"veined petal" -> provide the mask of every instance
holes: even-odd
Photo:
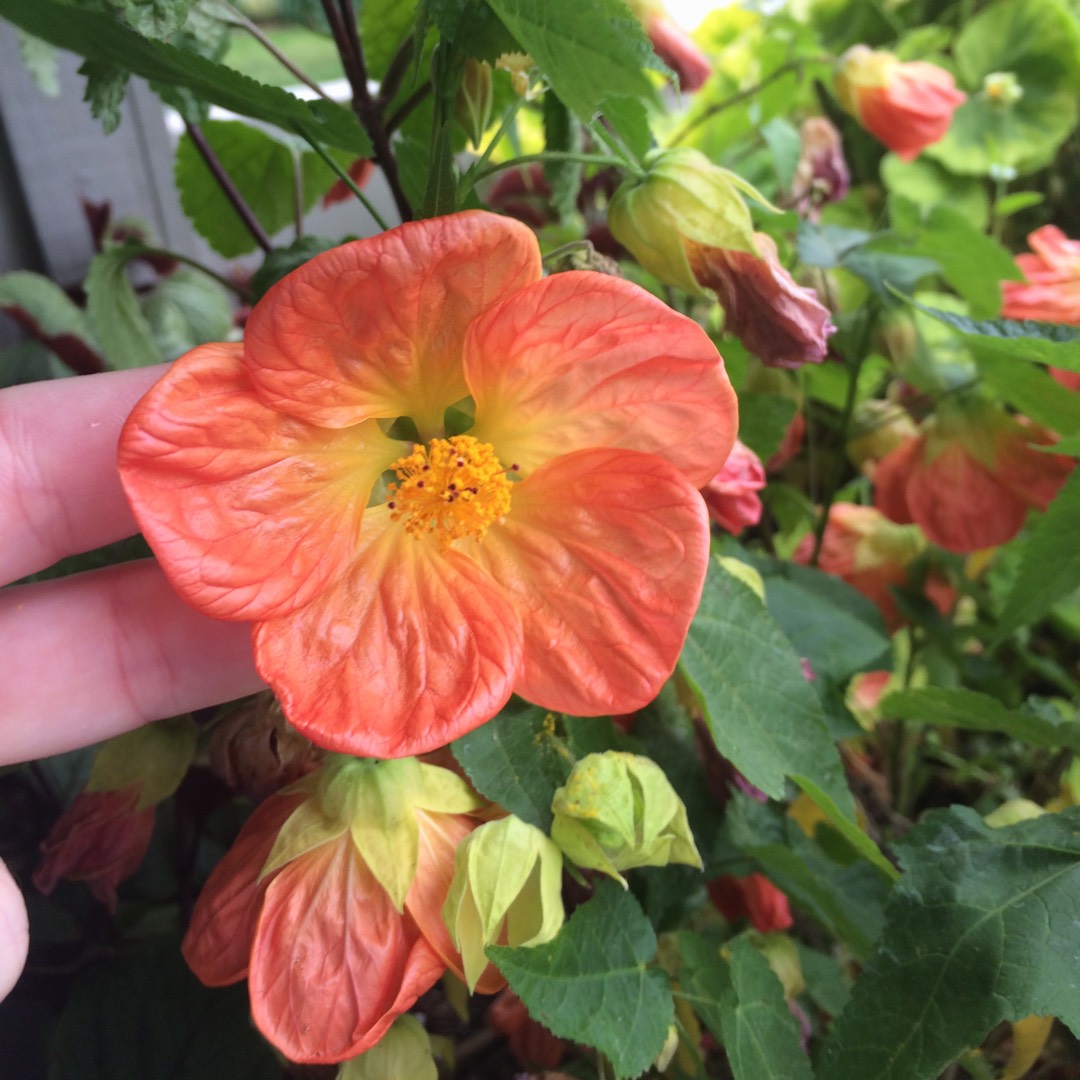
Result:
[[[481,311],[541,276],[540,255],[534,235],[526,226],[504,217],[478,211],[410,223],[376,237],[343,245],[316,257],[278,283],[254,309],[247,324],[243,357],[253,380],[267,404],[312,423],[333,427],[351,426],[369,417],[412,416],[423,433],[440,432],[445,408],[467,394],[461,359],[466,327]]]
[[[292,1061],[304,1063],[335,1062],[355,1056],[375,1044],[396,1018],[438,979],[445,967],[419,932],[396,913],[387,894],[375,880],[347,835],[287,865],[268,887],[253,944],[249,984],[253,1019],[265,1036]]]
[[[476,555],[509,596],[522,621],[525,634],[524,666],[513,690],[540,706],[579,715],[631,712],[650,702],[674,667],[701,594],[708,558],[709,528],[704,501],[682,473],[659,457],[623,450],[597,449],[568,454],[543,466],[516,487],[511,511],[475,548]]]
[[[494,446],[501,462],[518,464],[525,474],[557,455],[593,447],[622,447],[656,454],[672,462],[700,488],[716,474],[733,446],[737,429],[737,401],[715,346],[699,326],[631,283],[600,274],[578,272],[555,275],[520,291],[473,322],[466,341],[465,375],[476,403],[476,424],[469,434]]]
[[[270,409],[259,399],[244,371],[240,345],[203,345],[180,359],[138,404],[120,435],[120,472],[137,520],[177,591],[194,606],[214,617],[245,620],[279,615],[305,604],[343,573],[352,555],[371,487],[402,446],[385,437],[374,421],[345,430],[318,428]]]
[[[302,793],[271,796],[255,810],[230,850],[212,871],[195,906],[192,919],[182,944],[183,955],[196,976],[207,986],[224,986],[240,980],[247,974],[253,937],[263,897],[271,879],[259,877],[281,827],[305,797]]]
[[[366,544],[349,573],[310,605],[284,618],[257,624],[254,634],[256,663],[260,673],[274,688],[290,721],[320,746],[361,756],[391,758],[423,753],[443,745],[491,718],[507,700],[521,663],[522,638],[520,620],[508,598],[481,568],[458,550],[441,550],[435,538],[409,536],[383,506],[369,510],[364,523]]]

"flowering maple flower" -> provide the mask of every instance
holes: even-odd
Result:
[[[324,768],[263,802],[249,818],[232,848],[214,869],[199,897],[182,948],[190,967],[205,984],[220,987],[248,977],[253,1020],[266,1037],[291,1060],[308,1064],[349,1059],[375,1045],[395,1020],[450,967],[461,978],[463,968],[440,914],[453,875],[456,846],[480,823],[473,813],[482,804],[464,781],[447,770],[408,759],[385,762],[334,757]],[[480,992],[495,993],[505,982],[492,967],[478,980]]]
[[[484,1019],[489,1028],[504,1036],[512,1054],[522,1068],[556,1069],[566,1052],[566,1043],[530,1016],[523,1002],[507,987],[495,999],[485,1013]]]
[[[940,403],[937,413],[923,422],[918,436],[907,440],[880,460],[875,471],[875,505],[895,523],[917,523],[929,539],[952,552],[966,553],[1002,544],[1019,533],[1032,506],[1045,511],[1076,463],[1070,458],[1040,451],[1031,444],[1051,446],[1056,437],[1037,425],[1020,423],[991,402],[967,398]]]
[[[120,468],[136,518],[174,586],[194,606],[215,617],[253,621],[254,660],[296,728],[329,749],[386,759],[441,746],[491,718],[514,692],[545,708],[584,716],[633,711],[652,699],[673,669],[703,586],[709,543],[707,516],[698,489],[715,475],[735,442],[737,404],[722,363],[705,331],[634,284],[596,273],[576,272],[542,278],[537,239],[520,223],[484,212],[468,212],[411,224],[322,253],[275,285],[252,311],[243,344],[204,344],[180,359],[137,406],[121,435]]]
[[[898,608],[892,589],[908,584],[908,567],[927,547],[925,538],[917,527],[910,524],[896,525],[874,507],[836,501],[830,508],[818,562],[819,568],[844,580],[878,607],[889,631],[899,628],[905,621]],[[954,598],[951,588],[939,577],[931,575],[926,582],[927,595],[943,614],[950,609]],[[809,564],[814,545],[813,535],[803,538],[793,555],[793,562]]]
[[[195,750],[195,729],[187,719],[161,721],[108,740],[97,750],[85,789],[79,793],[53,825],[40,847],[44,858],[32,876],[35,886],[48,896],[62,878],[87,883],[91,892],[110,912],[116,913],[119,885],[137,871],[150,845],[155,823],[155,806],[174,793],[186,774]]]
[[[705,883],[711,900],[727,921],[734,922],[741,918],[748,918],[757,931],[764,933],[785,930],[793,925],[789,902],[785,894],[762,874],[757,872],[744,876],[723,875]]]
[[[966,94],[956,88],[953,77],[945,70],[933,64],[920,61],[902,62],[891,53],[859,44],[849,49],[839,58],[835,79],[835,86],[839,103],[862,127],[905,161],[914,160],[925,147],[939,141],[947,132],[954,112],[966,99]]]
[[[1002,316],[1006,318],[1035,320],[1080,326],[1080,241],[1070,239],[1055,225],[1046,225],[1032,232],[1027,239],[1032,252],[1017,254],[1015,261],[1026,281],[1001,281],[1003,299]]]
[[[711,519],[731,535],[738,535],[744,528],[758,524],[761,518],[762,506],[758,493],[767,483],[765,469],[757,455],[741,441],[737,441],[724,466],[702,491]]]
[[[680,90],[691,92],[698,91],[712,74],[712,63],[697,45],[689,34],[673,19],[659,0],[629,0],[629,6],[642,23],[656,54],[678,77]]]
[[[726,331],[739,338],[747,349],[768,366],[790,368],[825,359],[828,336],[835,331],[828,310],[820,303],[813,289],[799,286],[780,263],[774,241],[764,233],[755,233],[743,192],[761,201],[761,196],[740,178],[691,148],[676,148],[652,153],[645,178],[628,178],[613,196],[607,215],[612,234],[652,275],[697,297],[717,299],[724,310]]]

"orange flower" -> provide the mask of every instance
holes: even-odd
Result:
[[[908,584],[908,567],[926,548],[925,538],[911,524],[895,525],[876,508],[840,502],[831,505],[818,562],[819,568],[844,580],[878,607],[890,632],[904,623],[891,589]],[[951,588],[940,578],[931,576],[927,583],[927,595],[941,612],[948,612],[954,598]],[[808,564],[814,545],[813,536],[806,536],[793,554],[794,562]]]
[[[587,716],[633,711],[650,701],[674,667],[703,584],[709,542],[706,512],[697,489],[713,477],[735,442],[736,401],[715,349],[701,328],[629,282],[579,271],[542,279],[537,242],[522,224],[478,211],[410,224],[321,254],[274,286],[252,312],[244,343],[203,345],[181,358],[135,409],[121,437],[120,471],[140,525],[181,596],[213,617],[254,621],[255,660],[293,724],[322,746],[365,756],[396,757],[437,748],[486,721],[515,693],[545,708]]]
[[[506,1037],[508,1045],[517,1063],[523,1068],[534,1068],[550,1070],[557,1068],[566,1052],[566,1042],[554,1035],[531,1017],[523,1003],[508,987],[497,996],[485,1013],[485,1020],[489,1028]]]
[[[660,0],[629,0],[631,9],[642,22],[656,54],[678,77],[680,90],[692,92],[701,88],[712,74],[712,63],[693,40],[668,13]]]
[[[1006,318],[1036,320],[1080,326],[1080,241],[1069,239],[1057,226],[1047,225],[1028,235],[1028,243],[1033,251],[1017,255],[1015,262],[1026,278],[1025,282],[1005,281],[1001,283],[1003,296],[1002,316]]]
[[[702,491],[711,519],[730,534],[737,535],[745,528],[757,524],[761,519],[762,505],[758,492],[766,486],[765,469],[757,455],[741,441],[737,441],[725,465]]]
[[[1005,543],[1020,531],[1032,506],[1045,511],[1074,466],[1072,459],[1039,451],[1031,444],[1052,445],[1056,437],[1037,425],[1021,424],[992,403],[968,400],[940,404],[937,414],[923,423],[920,434],[897,447],[878,462],[874,477],[876,488],[875,505],[892,520],[902,524],[917,522],[930,540],[951,551],[965,553]]]
[[[940,140],[948,130],[953,113],[966,99],[966,94],[956,89],[952,75],[933,64],[917,61],[903,63],[889,52],[872,50],[864,45],[856,45],[843,54],[838,63],[835,85],[839,102],[864,128],[904,160],[911,161],[927,146]]]
[[[786,930],[793,925],[789,902],[785,894],[762,874],[757,872],[744,876],[725,875],[707,882],[707,890],[714,904],[728,922],[734,922],[741,918],[748,918],[757,931],[763,933]]]
[[[250,817],[232,848],[215,868],[200,895],[182,949],[191,969],[208,986],[223,986],[248,977],[253,1020],[266,1037],[292,1061],[308,1063],[337,1062],[366,1051],[450,967],[461,977],[463,968],[439,914],[453,876],[455,847],[479,822],[471,813],[479,802],[452,773],[408,759],[391,763],[338,759],[320,773],[263,802]],[[491,967],[478,984],[480,992],[493,993],[505,983]]]

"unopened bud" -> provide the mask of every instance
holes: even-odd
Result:
[[[895,308],[882,315],[874,330],[873,340],[876,351],[898,367],[902,367],[914,357],[918,340],[918,332],[914,320],[906,310]]]
[[[642,866],[661,866],[674,862],[701,867],[701,860],[688,824],[686,810],[661,768],[648,758],[616,751],[588,755],[575,764],[565,785],[556,791],[552,804],[553,815],[552,838],[572,861],[581,867],[598,870],[627,885],[620,871]]]
[[[906,410],[897,404],[888,400],[871,399],[860,404],[854,412],[851,433],[846,449],[850,461],[867,475],[871,474],[876,463],[904,442],[918,434],[918,428]]]
[[[490,122],[493,97],[493,74],[491,66],[485,61],[467,58],[464,67],[464,75],[455,100],[455,117],[461,125],[473,146],[478,146]]]

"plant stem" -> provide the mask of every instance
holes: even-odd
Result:
[[[249,302],[251,297],[249,291],[228,278],[195,259],[174,251],[163,248],[142,245],[138,245],[137,254],[149,256],[165,257],[187,265],[214,280],[223,287],[236,294],[239,299],[244,302]]]
[[[380,82],[380,88],[376,100],[380,108],[384,109],[396,95],[405,76],[414,54],[414,40],[411,33],[404,40],[388,66],[384,75]]]
[[[269,253],[273,248],[272,241],[220,162],[198,125],[185,122],[187,133],[223,192],[229,200],[258,245],[265,252]]]
[[[810,61],[806,57],[785,62],[756,84],[743,90],[739,91],[705,110],[697,116],[690,119],[668,142],[669,147],[676,146],[691,134],[698,127],[713,117],[755,95],[772,83],[792,71],[801,72],[803,66]]]
[[[381,229],[385,231],[390,227],[344,168],[315,140],[305,132],[298,129],[294,129],[312,148],[335,173],[350,189]]]
[[[638,179],[644,179],[645,171],[642,165],[633,154],[614,133],[605,128],[602,122],[598,121],[588,127],[590,131],[596,139],[605,144],[619,159],[624,168]]]
[[[375,160],[382,170],[402,221],[413,220],[413,211],[401,185],[396,160],[393,154],[387,129],[383,124],[379,104],[368,88],[367,71],[351,0],[341,0],[340,5],[335,5],[333,0],[321,0],[353,97],[352,106],[371,141]]]
[[[457,199],[460,206],[466,195],[471,191],[484,167],[496,147],[511,127],[518,112],[524,103],[524,97],[518,97],[507,110],[497,131],[479,157],[469,168],[461,178],[458,186]]]
[[[327,95],[320,85],[308,76],[289,59],[257,25],[230,5],[231,17],[229,21],[234,25],[250,34],[294,76],[302,83],[307,86],[325,100],[332,101],[331,97]]]
[[[385,121],[385,127],[388,133],[392,133],[397,130],[408,116],[431,92],[431,83],[424,83],[415,90]]]
[[[593,154],[564,151],[548,151],[516,157],[487,167],[472,175],[474,184],[500,171],[534,162],[574,162],[584,164],[596,164],[620,167],[626,167],[624,159],[608,155]]]

